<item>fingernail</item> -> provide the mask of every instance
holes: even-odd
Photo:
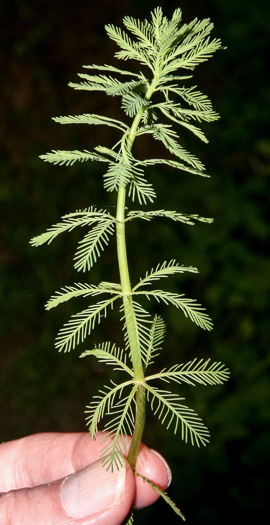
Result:
[[[169,466],[165,460],[162,455],[159,454],[156,450],[152,449],[150,449],[152,453],[159,457],[159,458],[162,462],[166,469],[167,474],[168,478],[168,482],[167,487],[170,486],[172,479],[172,475],[171,470]]]
[[[101,461],[98,461],[80,471],[67,477],[62,484],[61,492],[62,504],[68,516],[75,519],[80,518],[89,517],[99,512],[102,512],[119,503],[124,494],[125,486],[126,470],[125,466],[119,469],[115,469],[113,473],[102,466]]]

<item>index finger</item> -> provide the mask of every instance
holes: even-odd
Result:
[[[100,459],[101,443],[104,438],[103,433],[98,433],[95,442],[89,433],[40,433],[16,440],[0,444],[0,470],[1,474],[0,485],[0,492],[5,492],[26,487],[33,487],[43,484],[48,483],[73,473]]]
[[[0,470],[1,474],[0,485],[0,493],[11,491],[15,489],[30,488],[48,484],[81,470],[100,459],[104,441],[104,433],[99,432],[95,441],[89,433],[44,433],[33,435],[0,445]],[[155,483],[163,490],[170,484],[171,474],[168,464],[157,452],[141,444],[136,465],[136,470]],[[136,485],[135,506],[139,508],[149,505],[158,499],[158,495],[149,485],[144,483],[142,479],[136,477]],[[126,436],[127,446],[131,438]]]

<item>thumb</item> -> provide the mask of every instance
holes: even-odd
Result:
[[[115,469],[113,473],[105,469],[99,460],[82,470],[63,479],[46,485],[42,485],[31,489],[23,489],[9,492],[0,497],[0,524],[17,525],[58,525],[65,523],[84,525],[104,524],[120,525],[128,513],[134,499],[135,491],[135,483],[133,473],[127,462],[120,470]]]

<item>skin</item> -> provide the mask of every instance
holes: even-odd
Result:
[[[43,433],[0,444],[0,494],[0,523],[4,525],[62,525],[66,524],[81,525],[120,525],[127,515],[131,507],[141,508],[149,505],[158,499],[157,493],[140,478],[136,477],[127,461],[120,471],[109,472],[101,465],[100,456],[104,435],[100,432],[94,442],[88,433]],[[170,470],[164,459],[156,452],[141,444],[135,469],[165,490],[171,480]],[[95,496],[99,501],[99,507],[96,512]],[[110,494],[113,490],[113,500]],[[82,491],[82,482],[85,486]]]

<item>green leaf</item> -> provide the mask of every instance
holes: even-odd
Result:
[[[115,219],[105,210],[97,210],[97,208],[93,206],[86,210],[68,214],[62,216],[63,221],[54,225],[50,228],[44,233],[40,235],[33,238],[30,242],[33,246],[39,246],[45,243],[49,244],[60,234],[68,231],[69,232],[78,226],[88,226],[94,224],[94,223],[106,218],[111,220]]]
[[[166,332],[166,326],[164,320],[159,316],[155,315],[150,329],[148,347],[145,353],[145,370],[152,361],[151,360],[158,355],[164,341]]]
[[[74,267],[76,270],[85,272],[86,270],[90,270],[93,266],[109,241],[109,236],[114,234],[115,228],[115,221],[106,219],[104,220],[100,220],[96,226],[92,228],[78,244],[78,249],[75,254],[74,259],[75,262]]]
[[[95,438],[100,420],[104,417],[105,413],[110,413],[115,400],[116,396],[121,397],[123,389],[127,386],[133,386],[133,381],[129,380],[119,385],[117,385],[111,381],[111,386],[103,386],[104,390],[99,390],[100,396],[94,396],[89,406],[86,407],[85,413],[89,414],[86,418],[86,422],[89,427],[89,430],[93,438]]]
[[[104,158],[105,158],[109,157],[108,161],[112,162],[112,158],[114,162],[115,161],[119,162],[119,153],[117,153],[112,149],[102,146],[96,146],[95,149],[98,153],[100,155]]]
[[[81,114],[83,115],[67,116],[63,116],[52,118],[55,122],[63,124],[79,124],[100,125],[104,125],[109,126],[120,129],[120,130],[125,131],[130,128],[126,124],[118,120],[114,119],[104,116],[92,114]]]
[[[204,172],[197,170],[195,170],[190,167],[185,165],[185,164],[175,161],[166,159],[146,159],[140,162],[141,167],[142,166],[152,165],[159,164],[164,164],[174,168],[176,168],[189,173],[199,176],[207,178],[209,178],[209,175]],[[142,134],[144,133],[142,127]]]
[[[165,69],[165,74],[174,70],[175,70],[175,66],[182,68],[189,69],[193,70],[196,66],[205,61],[209,59],[216,51],[222,47],[220,39],[214,39],[210,42],[210,38],[206,38],[204,42],[199,43],[191,52],[187,52],[183,54],[179,64],[179,60],[171,62]]]
[[[177,86],[179,82],[178,81],[188,80],[193,78],[193,75],[164,75],[159,78],[158,85],[155,91],[159,91],[160,90],[165,92],[168,87],[169,87],[168,82],[170,83],[174,81],[177,81],[177,84],[173,84],[172,86]],[[165,83],[165,87],[164,85]]]
[[[41,159],[45,161],[53,164],[63,166],[61,165],[72,166],[76,162],[84,162],[89,160],[93,161],[106,162],[109,160],[102,156],[92,152],[92,153],[86,150],[82,151],[74,150],[75,151],[57,150],[52,150],[51,152],[40,156]]]
[[[99,295],[103,293],[115,294],[120,297],[121,295],[121,286],[115,283],[109,283],[102,282],[98,286],[92,285],[85,283],[76,283],[72,286],[61,287],[61,290],[51,297],[45,306],[46,309],[49,310],[75,297],[79,297],[80,296],[84,297],[93,296]]]
[[[79,73],[78,76],[86,80],[86,82],[74,83],[69,83],[69,86],[77,90],[97,91],[101,91],[108,92],[108,90],[115,87],[120,84],[120,81],[110,76],[102,75],[95,75],[83,74]]]
[[[198,273],[198,269],[194,267],[185,267],[176,263],[175,258],[169,262],[165,261],[161,264],[157,265],[156,269],[152,268],[150,272],[147,272],[145,278],[141,279],[137,285],[133,288],[132,292],[135,292],[139,287],[152,284],[152,282],[160,279],[177,273],[181,273],[181,274],[185,272]]]
[[[200,109],[195,109],[184,108],[180,105],[173,104],[170,109],[174,115],[178,117],[179,119],[183,118],[187,120],[196,120],[199,122],[212,122],[217,120],[220,118],[218,113],[217,113],[211,109],[204,110]]]
[[[110,87],[106,91],[108,95],[117,96],[127,96],[128,94],[132,95],[134,93],[145,92],[147,89],[148,85],[147,81],[142,79],[143,80],[138,81],[134,81],[134,80],[128,82],[120,83],[120,82],[114,86]]]
[[[197,446],[206,445],[209,441],[209,431],[204,425],[202,421],[194,411],[186,406],[179,403],[185,398],[180,398],[177,394],[173,394],[169,392],[152,387],[147,383],[144,384],[148,394],[152,397],[151,408],[161,421],[162,424],[166,424],[167,430],[173,422],[174,426],[174,433],[176,433],[180,424],[181,432],[181,437],[186,443],[190,440],[192,445],[196,444]]]
[[[164,77],[162,84],[158,89],[165,95],[165,101],[155,105],[154,107],[158,108],[165,112],[170,112],[181,121],[193,120],[211,122],[219,119],[218,113],[214,112],[210,100],[200,92],[196,92],[193,90],[197,87],[185,88],[179,88],[177,85],[165,84],[168,77]],[[184,108],[182,104],[176,103],[170,99],[169,92],[179,95],[183,100],[196,109]]]
[[[157,140],[161,141],[168,150],[174,155],[178,157],[191,166],[197,170],[202,171],[205,169],[204,166],[198,158],[186,151],[183,147],[178,144],[177,140],[179,137],[176,132],[172,129],[170,125],[158,124],[154,124],[151,126],[149,126],[149,131],[153,136]]]
[[[155,199],[156,195],[155,191],[151,183],[147,182],[142,172],[141,172],[137,171],[133,173],[130,183],[128,195],[132,199],[133,203],[137,198],[140,204],[146,204],[148,200],[151,203]]]
[[[75,346],[83,342],[88,335],[90,335],[96,324],[100,323],[101,319],[106,318],[107,314],[107,310],[109,307],[113,308],[113,304],[118,297],[118,296],[111,298],[90,306],[86,309],[72,316],[59,332],[56,338],[55,346],[59,352],[62,351],[67,352],[75,348]]]
[[[153,488],[164,500],[173,510],[175,513],[183,519],[183,521],[186,521],[184,516],[180,510],[176,505],[169,497],[166,492],[165,492],[156,484],[155,483],[136,471],[135,470],[134,474],[139,477],[141,478]],[[131,524],[133,523],[132,521]]]
[[[122,99],[122,103],[121,107],[129,117],[133,117],[144,108],[145,109],[149,106],[149,102],[139,95],[139,94],[135,92],[131,92],[123,95]]]
[[[177,364],[168,369],[163,369],[160,373],[149,376],[144,379],[147,381],[157,379],[165,380],[165,382],[174,381],[180,384],[185,383],[194,386],[198,383],[204,385],[216,385],[221,384],[228,380],[230,372],[225,366],[225,365],[219,362],[215,362],[211,363],[209,358],[208,360],[201,359],[199,360],[195,359],[184,364],[177,365]]]
[[[186,37],[180,42],[178,46],[172,48],[170,53],[167,56],[166,64],[163,70],[163,74],[168,74],[180,68],[190,69],[193,70],[197,65],[211,57],[215,51],[221,48],[221,43],[219,39],[210,40],[209,34],[213,28],[213,24],[210,23],[209,19],[205,19],[201,21],[194,19],[186,28]]]
[[[90,69],[95,69],[108,72],[119,73],[123,75],[133,76],[136,77],[141,78],[141,74],[139,74],[129,71],[117,68],[115,66],[104,64],[106,65],[98,65],[92,64],[94,65],[84,65],[83,68]]]
[[[213,326],[212,320],[210,318],[205,312],[205,308],[204,308],[193,299],[185,298],[184,294],[177,294],[161,290],[148,291],[137,291],[133,294],[143,294],[149,299],[152,297],[156,299],[158,302],[163,301],[166,305],[171,304],[182,310],[185,316],[194,322],[198,326],[205,330],[212,330]]]
[[[146,20],[143,21],[127,16],[123,18],[123,22],[127,29],[133,33],[139,40],[142,47],[146,49],[148,53],[156,54],[155,41],[153,37],[153,28],[151,24]]]
[[[159,55],[158,55],[156,63],[158,68],[161,73],[161,75],[166,74],[170,72],[176,71],[179,67],[176,60],[172,68],[168,69],[167,65],[169,61],[169,58],[171,50],[174,49],[176,41],[181,41],[186,33],[190,32],[188,28],[185,24],[181,27],[179,32],[172,32],[168,31],[164,32],[164,36],[161,40],[159,51]]]
[[[138,210],[140,211],[132,211],[128,212],[127,216],[126,221],[132,220],[136,218],[140,218],[149,221],[153,218],[158,217],[163,217],[168,218],[176,222],[181,222],[189,225],[193,225],[196,223],[193,221],[197,221],[205,223],[212,223],[214,219],[210,218],[201,217],[196,214],[184,214],[176,212],[177,211],[163,210],[144,211]]]
[[[180,125],[187,128],[188,129],[201,140],[206,143],[209,143],[201,129],[189,123],[182,119],[188,115],[184,112],[177,112],[173,110],[173,105],[166,104],[157,104],[159,105],[155,105],[166,117]]]
[[[126,372],[133,377],[134,373],[126,364],[127,356],[126,351],[109,342],[105,342],[107,343],[102,343],[98,345],[93,349],[84,351],[80,356],[81,358],[92,355],[96,357],[100,362],[103,362],[109,365],[118,367],[113,370],[120,370]]]
[[[119,84],[118,80],[111,77],[108,77],[104,75],[99,75],[77,74],[81,78],[82,78],[87,80],[77,83],[70,82],[68,85],[76,90],[93,91],[100,91],[107,92],[107,90]]]
[[[195,91],[195,90],[197,86],[193,86],[195,87],[180,89],[180,96],[190,105],[192,105],[198,110],[206,112],[212,112],[212,104],[209,98],[204,94],[199,91]]]
[[[163,31],[164,25],[165,25],[165,21],[163,17],[163,13],[161,7],[156,7],[152,13],[151,11],[152,23],[156,42],[158,43],[159,40]]]
[[[124,523],[124,525],[133,525],[134,523],[134,513],[132,512],[133,513],[129,514]]]
[[[183,38],[183,33],[184,35],[186,29],[186,25],[179,27],[182,18],[182,14],[181,9],[176,9],[174,12],[171,20],[168,20],[167,17],[163,16],[162,11],[157,10],[152,13],[153,27],[154,25],[156,40],[156,44],[159,52],[157,58],[157,64],[161,69],[165,62],[169,51],[175,44],[179,39],[179,38]]]
[[[208,37],[213,28],[213,24],[211,23],[209,18],[200,21],[196,18],[188,24],[187,29],[186,36],[184,37],[179,45],[174,47],[174,48],[170,53],[168,59],[170,61],[174,59],[178,56],[188,52],[195,52],[195,48],[201,43],[203,42],[206,37]]]
[[[125,60],[130,59],[134,59],[147,66],[152,69],[152,66],[145,50],[144,52],[143,46],[138,43],[132,41],[127,34],[119,28],[110,24],[105,26],[105,29],[109,37],[116,42],[121,49],[121,51],[118,51],[115,55],[117,58]]]
[[[46,310],[49,310],[75,297],[83,296],[81,297],[95,296],[99,294],[104,293],[104,290],[100,289],[98,286],[92,285],[85,283],[76,283],[72,286],[61,287],[61,290],[51,297],[45,306]]]
[[[109,192],[118,191],[119,187],[126,187],[130,181],[133,176],[134,178],[134,172],[141,173],[139,169],[134,167],[132,164],[124,162],[125,161],[121,160],[116,163],[110,163],[107,171],[104,176],[104,188]]]
[[[106,436],[104,440],[105,444],[101,450],[102,464],[112,471],[115,466],[118,470],[123,465],[124,457],[124,451],[126,451],[127,435],[132,435],[134,428],[135,419],[134,418],[135,396],[138,388],[138,384],[135,384],[127,397],[118,401],[110,410],[110,414],[113,418],[105,425]]]
[[[102,281],[99,285],[99,289],[101,289],[105,292],[109,293],[122,292],[122,287],[120,283],[113,283],[105,281]]]

